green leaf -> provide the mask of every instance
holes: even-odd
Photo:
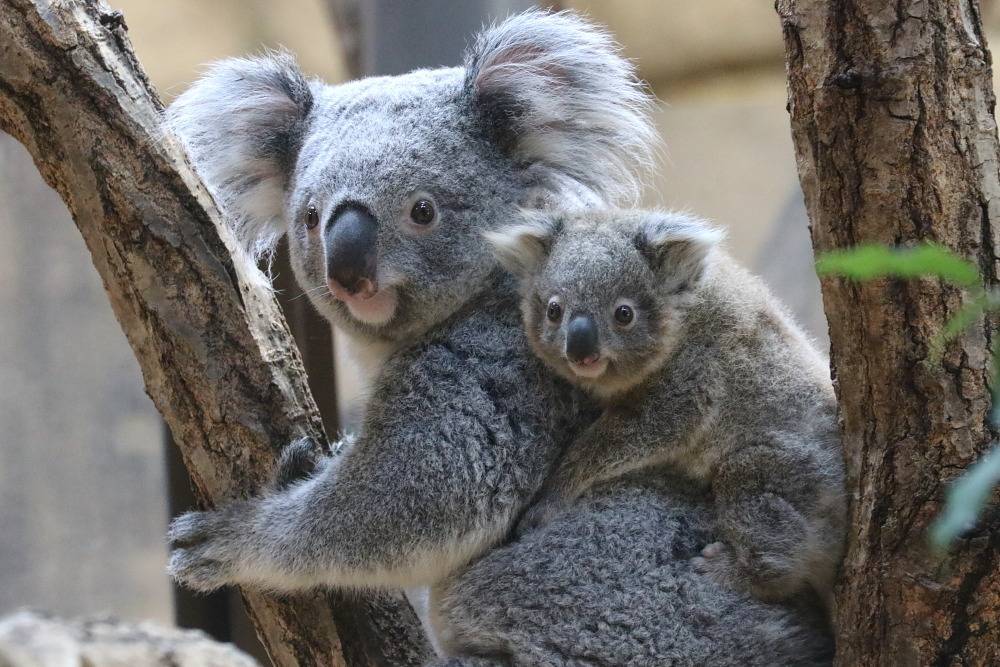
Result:
[[[867,244],[848,250],[825,253],[817,261],[816,268],[819,275],[840,275],[854,280],[863,281],[882,276],[894,276],[904,278],[923,276],[936,276],[946,281],[968,287],[978,286],[980,281],[978,268],[945,248],[931,244],[923,244],[910,248],[892,248],[879,245]]]
[[[968,469],[966,473],[951,486],[947,493],[944,511],[931,527],[930,537],[933,547],[940,551],[946,549],[952,541],[975,524],[992,490],[1000,479],[1000,446],[995,446]]]

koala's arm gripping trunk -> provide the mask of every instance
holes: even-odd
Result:
[[[321,434],[318,417],[305,385],[300,362],[271,295],[232,267],[229,237],[210,198],[173,145],[159,142],[159,102],[136,61],[120,16],[102,3],[73,0],[58,3],[24,0],[0,0],[0,126],[27,146],[46,181],[63,196],[93,256],[117,316],[141,365],[148,393],[167,422],[184,456],[200,499],[209,505],[256,489],[272,470],[279,446],[298,436]],[[415,618],[404,602],[355,596],[335,601],[322,593],[277,599],[249,590],[244,596],[257,629],[275,665],[421,664],[427,649]]]
[[[473,357],[449,342],[429,345],[390,363],[368,408],[363,434],[343,455],[329,458],[313,477],[253,500],[235,503],[211,512],[191,513],[176,520],[171,534],[177,546],[170,566],[174,575],[193,588],[207,591],[232,582],[279,590],[297,590],[319,585],[359,587],[402,587],[436,582],[495,543],[508,531],[514,517],[534,495],[559,452],[553,433],[557,428],[551,397],[543,387],[528,398],[523,388],[532,363],[518,334],[493,337],[510,341],[509,347],[476,350]]]

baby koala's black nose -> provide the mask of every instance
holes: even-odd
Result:
[[[597,327],[595,323],[589,316],[579,315],[572,318],[567,324],[566,355],[569,360],[576,363],[589,363],[597,360],[599,356],[599,344]]]

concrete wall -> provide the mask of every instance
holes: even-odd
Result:
[[[131,619],[153,618],[166,623],[171,619],[170,595],[165,571],[166,546],[163,536],[167,519],[161,421],[143,391],[138,366],[112,313],[100,281],[81,238],[59,197],[41,181],[26,151],[10,137],[0,133],[0,616],[24,605],[66,614],[108,611]]]

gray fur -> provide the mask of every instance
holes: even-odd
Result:
[[[283,456],[274,481],[257,497],[237,500],[212,511],[187,513],[172,523],[170,574],[189,587],[206,591],[234,582],[282,592],[319,586],[367,588],[436,585],[441,594],[430,599],[435,618],[457,618],[454,606],[476,607],[477,601],[443,593],[461,590],[463,578],[512,583],[523,574],[497,551],[544,483],[562,450],[596,414],[588,398],[551,372],[531,353],[520,320],[516,283],[499,268],[483,234],[515,219],[518,207],[607,205],[639,189],[634,170],[647,162],[653,135],[645,100],[628,64],[616,54],[608,37],[569,14],[528,13],[486,31],[470,52],[465,67],[414,72],[332,86],[306,81],[285,55],[219,63],[168,110],[167,126],[186,144],[194,163],[251,253],[266,253],[282,233],[288,237],[294,273],[318,309],[346,334],[372,385],[361,432],[331,457],[313,457],[309,442],[295,443]],[[375,295],[369,301],[331,294],[326,256],[329,229],[344,206],[355,206],[377,221]],[[506,631],[493,623],[492,601],[482,600],[481,627],[464,626],[459,658],[475,657],[474,634],[487,638]],[[702,620],[681,614],[645,629],[656,636]],[[408,211],[421,199],[434,204],[433,222],[415,227]],[[731,595],[713,584],[697,591],[690,606],[714,609],[714,595]],[[577,533],[576,558],[601,570],[605,552],[589,557],[586,534]],[[527,665],[531,658],[513,641],[504,660]],[[736,665],[760,647],[732,657]],[[311,206],[321,224],[307,225]],[[580,522],[562,538],[569,546]],[[808,632],[800,622],[790,632]]]
[[[652,465],[669,465],[712,489],[715,499],[720,540],[705,544],[697,566],[722,583],[767,600],[783,600],[802,593],[807,586],[828,600],[840,561],[845,534],[846,494],[834,396],[827,364],[761,284],[716,247],[721,234],[686,215],[640,211],[533,214],[531,223],[490,235],[506,265],[521,272],[525,326],[534,351],[555,371],[601,398],[605,412],[566,452],[543,497],[530,511],[525,526],[546,522],[597,482]],[[566,354],[567,322],[582,315],[597,321],[600,359],[584,366],[572,362]],[[625,303],[635,314],[626,325],[615,320],[615,311]],[[561,320],[547,317],[549,303],[561,305]]]
[[[285,52],[276,52],[262,58],[225,60],[213,66],[209,73],[175,101],[167,111],[164,123],[166,130],[182,139],[194,164],[247,249],[255,258],[271,250],[284,232],[284,194],[290,182],[289,176],[306,129],[304,120],[312,109],[313,97],[308,83],[296,66],[293,57]]]
[[[651,99],[634,79],[631,65],[621,58],[608,56],[619,49],[607,33],[591,29],[585,22],[566,12],[559,16],[565,24],[538,22],[531,13],[514,17],[480,36],[467,63],[466,90],[473,90],[487,113],[482,116],[503,142],[508,135],[513,142],[515,159],[544,167],[543,179],[568,180],[586,185],[604,201],[637,200],[639,191],[631,175],[636,164],[647,169],[652,163],[650,148],[657,142],[653,126],[635,121],[648,115]],[[575,27],[576,39],[564,39],[566,27]],[[615,89],[618,95],[612,99],[606,93]]]
[[[814,610],[781,607],[752,600],[701,575],[690,564],[702,545],[714,538],[712,503],[700,487],[668,470],[648,470],[592,487],[583,497],[556,520],[493,552],[489,558],[440,586],[434,593],[443,598],[447,615],[436,620],[445,627],[438,635],[450,653],[468,655],[472,660],[455,660],[441,665],[549,665],[767,667],[830,665],[832,644],[822,631],[823,620]]]
[[[511,289],[498,284],[495,297],[487,287],[477,297],[477,304],[416,345],[400,350],[385,361],[367,410],[361,434],[338,455],[320,462],[317,473],[290,484],[289,479],[301,475],[299,455],[285,455],[282,462],[295,469],[276,473],[284,489],[225,506],[214,512],[190,513],[176,519],[170,531],[176,544],[170,571],[193,589],[210,590],[232,582],[281,591],[319,586],[402,587],[438,582],[504,538],[516,516],[539,489],[543,476],[537,472],[550,469],[566,435],[577,417],[571,393],[527,352]],[[531,387],[535,400],[523,399],[524,385]]]

